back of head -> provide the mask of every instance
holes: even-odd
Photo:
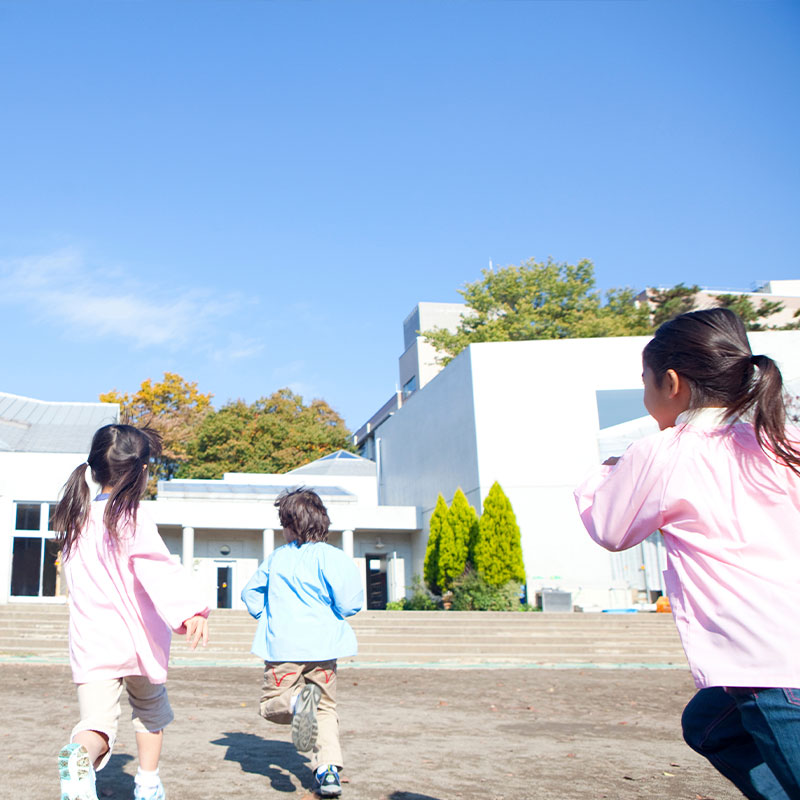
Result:
[[[800,475],[800,457],[795,444],[787,440],[785,400],[781,373],[775,362],[766,355],[753,355],[742,319],[732,311],[724,308],[711,308],[680,315],[662,324],[643,351],[643,363],[651,369],[659,386],[668,370],[673,369],[690,387],[690,408],[717,407],[726,409],[729,417],[746,417],[752,419],[759,445]]]
[[[313,490],[301,488],[282,493],[275,502],[283,529],[289,533],[292,540],[301,545],[307,542],[327,542],[330,520],[325,506],[320,498]]]
[[[119,526],[128,519],[135,523],[138,505],[147,487],[148,477],[147,467],[151,458],[159,457],[161,450],[161,440],[157,433],[147,428],[139,429],[130,425],[113,424],[102,427],[94,434],[87,460],[73,471],[65,485],[63,495],[54,515],[54,528],[60,532],[60,543],[66,555],[88,519],[91,506],[91,496],[85,477],[85,468],[88,463],[94,483],[111,489],[104,514],[104,524],[112,538],[116,538]]]

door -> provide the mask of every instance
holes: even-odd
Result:
[[[232,607],[232,567],[229,565],[223,565],[217,564],[217,609],[228,609]]]
[[[367,609],[374,610],[386,609],[387,598],[387,559],[385,554],[367,554],[365,558],[367,574]]]

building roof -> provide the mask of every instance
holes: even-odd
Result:
[[[160,499],[199,499],[272,501],[289,488],[285,485],[257,484],[241,484],[212,479],[208,480],[198,479],[173,479],[168,481],[160,480],[158,484],[158,495]],[[315,491],[321,497],[341,502],[350,502],[356,499],[355,495],[341,487],[331,486],[305,486]]]
[[[0,451],[64,453],[85,453],[89,451],[92,436],[100,426],[119,422],[119,408],[118,404],[44,401],[0,392]]]
[[[377,475],[375,462],[344,450],[339,450],[288,472],[287,474],[316,475],[357,476],[374,477]]]

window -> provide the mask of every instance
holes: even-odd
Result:
[[[23,531],[39,531],[40,527],[41,511],[41,504],[23,503],[18,503],[16,507],[16,530]]]
[[[10,591],[12,597],[27,598],[54,597],[60,593],[60,585],[58,565],[59,548],[56,540],[53,536],[52,519],[56,503],[45,503],[19,502],[15,504],[15,533],[13,537]]]
[[[403,387],[403,397],[406,398],[410,395],[417,390],[417,376],[415,375],[405,383]]]

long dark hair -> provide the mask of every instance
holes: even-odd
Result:
[[[787,439],[785,395],[781,373],[776,363],[766,355],[753,355],[742,320],[731,309],[713,308],[686,313],[662,324],[643,351],[643,361],[652,371],[659,387],[667,370],[672,369],[690,386],[690,408],[709,406],[725,408],[729,418],[745,416],[752,420],[759,446],[800,476],[800,453],[796,443]]]
[[[53,528],[58,531],[58,542],[66,556],[88,520],[91,507],[91,493],[85,478],[85,471],[88,463],[93,481],[103,487],[112,487],[103,516],[104,525],[112,539],[117,539],[119,526],[130,519],[135,525],[138,504],[147,487],[148,475],[146,468],[151,458],[158,457],[161,451],[161,438],[154,430],[146,428],[140,429],[129,425],[113,424],[102,427],[94,434],[88,459],[71,473],[64,487],[62,497],[56,508],[53,518]]]
[[[278,509],[279,517],[282,527],[292,535],[292,539],[300,545],[309,542],[327,542],[330,521],[326,508],[321,499],[313,490],[305,488],[299,488],[294,490],[283,492],[277,499],[274,504]]]

